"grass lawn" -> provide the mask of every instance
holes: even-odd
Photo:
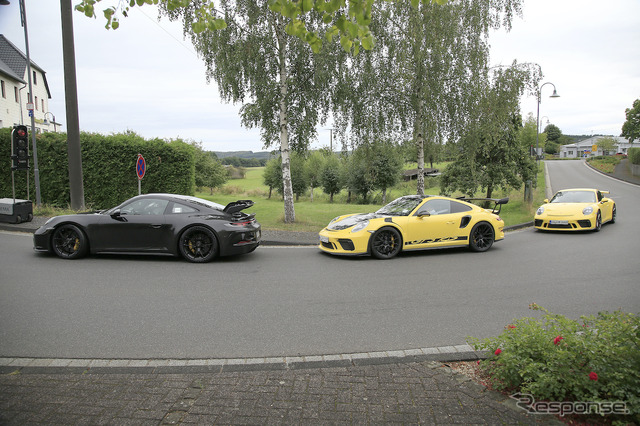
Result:
[[[366,213],[378,210],[383,205],[380,191],[371,197],[373,204],[347,203],[347,193],[343,191],[334,197],[334,203],[329,203],[329,197],[316,187],[312,203],[308,192],[295,202],[296,224],[284,224],[284,208],[282,198],[274,189],[271,199],[267,198],[269,190],[262,182],[263,167],[258,168],[248,168],[245,179],[236,179],[228,181],[224,187],[214,190],[211,196],[209,191],[197,193],[196,196],[212,200],[221,204],[225,204],[240,199],[252,199],[255,204],[248,212],[254,213],[264,229],[298,231],[318,232],[336,216],[351,213]],[[541,163],[537,187],[534,191],[534,200],[531,206],[524,202],[524,189],[508,191],[494,191],[493,198],[510,197],[510,202],[502,207],[501,216],[508,226],[532,221],[535,211],[545,197],[545,184],[543,163]],[[415,181],[401,183],[387,192],[387,202],[404,195],[415,194],[416,186]],[[426,178],[425,185],[425,193],[435,195],[439,194],[438,179]],[[484,193],[477,196],[483,197]]]

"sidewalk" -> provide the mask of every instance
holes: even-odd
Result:
[[[377,424],[388,423],[423,424],[562,424],[552,417],[529,414],[515,406],[515,401],[484,388],[440,363],[424,362],[341,367],[233,372],[186,373],[98,374],[0,374],[0,425],[18,425],[35,423],[54,424],[147,424],[151,425],[166,424]]]

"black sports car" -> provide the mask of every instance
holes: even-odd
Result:
[[[260,245],[261,226],[255,219],[255,214],[246,214],[241,211],[255,204],[249,200],[242,200],[230,203],[226,206],[195,197],[170,194],[147,194],[132,198],[112,209],[91,213],[58,216],[50,219],[34,233],[34,250],[41,252],[52,252],[61,258],[70,259],[80,258],[88,253],[143,253],[180,255],[188,261],[198,263],[211,261],[214,257],[250,253]]]

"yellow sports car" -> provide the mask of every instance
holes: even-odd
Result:
[[[465,198],[456,199],[440,196],[422,196],[412,195],[398,198],[374,213],[345,215],[335,218],[319,234],[320,243],[319,248],[326,253],[345,255],[360,255],[369,254],[380,259],[388,259],[397,255],[400,251],[467,246],[473,251],[482,252],[488,250],[494,242],[504,239],[504,222],[498,215],[502,205],[507,203],[509,199]],[[484,209],[468,201],[493,201],[494,209]]]
[[[592,230],[598,232],[601,228],[602,224],[607,222],[614,223],[616,219],[616,205],[613,200],[604,196],[609,191],[602,191],[594,189],[577,188],[579,189],[566,189],[557,192],[550,201],[545,199],[543,205],[538,208],[534,218],[534,227],[539,230],[550,230],[571,231]]]

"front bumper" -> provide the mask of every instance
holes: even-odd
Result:
[[[566,231],[577,231],[592,230],[595,228],[596,218],[595,214],[581,218],[571,217],[536,216],[534,219],[534,227],[539,230]]]
[[[319,243],[318,248],[327,253],[339,255],[366,255],[369,251],[369,242],[371,233],[365,230],[353,233],[348,229],[346,230],[334,231],[324,228],[319,234]]]
[[[54,229],[53,227],[49,227],[45,225],[36,230],[33,235],[34,251],[39,252],[51,252],[51,235]]]

